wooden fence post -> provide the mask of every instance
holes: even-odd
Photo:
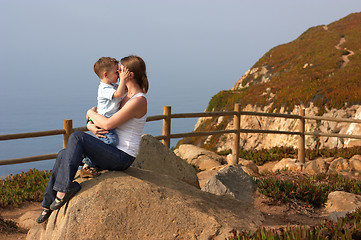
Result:
[[[163,119],[163,125],[162,136],[163,134],[166,138],[162,140],[162,143],[169,148],[170,148],[170,141],[171,123],[171,106],[164,106],[163,116],[164,115],[166,115],[166,117],[167,118]]]
[[[240,115],[240,111],[241,109],[240,104],[235,104],[234,109],[237,113],[238,114],[234,115],[234,129],[237,131],[234,135],[232,153],[232,158],[231,165],[234,165],[238,163],[239,155],[240,134],[240,120],[241,116]]]
[[[63,122],[63,127],[65,131],[65,134],[63,134],[63,148],[66,148],[68,140],[69,137],[72,132],[72,120],[70,119],[65,119]]]
[[[305,113],[305,109],[300,107],[300,114],[301,118],[299,122],[299,130],[301,134],[299,135],[298,148],[298,159],[301,163],[305,163],[305,117],[304,119]]]

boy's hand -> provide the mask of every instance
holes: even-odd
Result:
[[[120,70],[118,70],[119,76],[119,81],[122,81],[129,77],[131,75],[127,67],[123,65],[120,65]]]

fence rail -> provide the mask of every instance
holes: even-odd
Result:
[[[184,113],[172,114],[170,105],[164,107],[163,115],[156,115],[147,117],[146,122],[163,120],[162,135],[158,136],[155,136],[155,138],[162,141],[165,146],[170,147],[170,139],[175,138],[179,138],[199,136],[206,136],[224,134],[234,134],[234,137],[232,149],[232,164],[236,163],[239,156],[240,133],[269,134],[279,134],[298,135],[298,158],[301,162],[305,162],[305,136],[308,135],[324,137],[333,137],[344,138],[361,139],[361,135],[334,134],[330,133],[312,132],[305,132],[305,120],[328,121],[355,123],[361,123],[361,120],[356,119],[336,118],[313,116],[305,115],[305,109],[301,108],[300,111],[300,115],[295,115],[275,113],[241,111],[240,104],[235,104],[234,111],[216,112],[188,113]],[[234,129],[203,132],[194,132],[171,134],[171,119],[182,118],[196,118],[219,117],[222,116],[233,116],[234,125]],[[242,115],[251,116],[257,116],[277,118],[284,118],[299,120],[298,131],[286,131],[261,129],[240,129]],[[63,129],[35,132],[23,133],[0,135],[0,141],[49,136],[56,135],[63,135],[63,148],[65,148],[70,134],[74,131],[87,131],[87,127],[72,128],[72,120],[66,118],[63,123]],[[14,159],[0,160],[0,165],[5,165],[22,163],[53,159],[58,155],[54,153],[52,154],[48,154]]]

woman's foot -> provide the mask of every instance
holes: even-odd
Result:
[[[74,196],[80,189],[74,191],[66,193],[61,192],[57,192],[56,198],[55,199],[51,205],[50,204],[50,209],[52,210],[56,210],[60,208]]]
[[[41,214],[36,220],[36,222],[40,224],[41,223],[45,222],[50,216],[52,212],[52,210],[45,208],[44,208]]]

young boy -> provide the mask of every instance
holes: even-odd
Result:
[[[119,110],[120,103],[124,96],[126,91],[125,82],[128,72],[123,73],[119,72],[119,66],[118,68],[119,61],[113,58],[107,57],[101,57],[94,65],[94,70],[97,75],[101,81],[98,88],[97,105],[97,109],[98,113],[106,117],[110,117]],[[88,157],[85,157],[83,160],[84,165],[80,172],[80,177],[91,177],[98,176],[99,174],[94,165]],[[104,135],[106,138],[98,138],[108,144],[115,146],[118,144],[118,137],[114,129],[108,131],[108,133]],[[116,83],[119,77],[119,84]],[[87,120],[91,122],[91,119]]]

